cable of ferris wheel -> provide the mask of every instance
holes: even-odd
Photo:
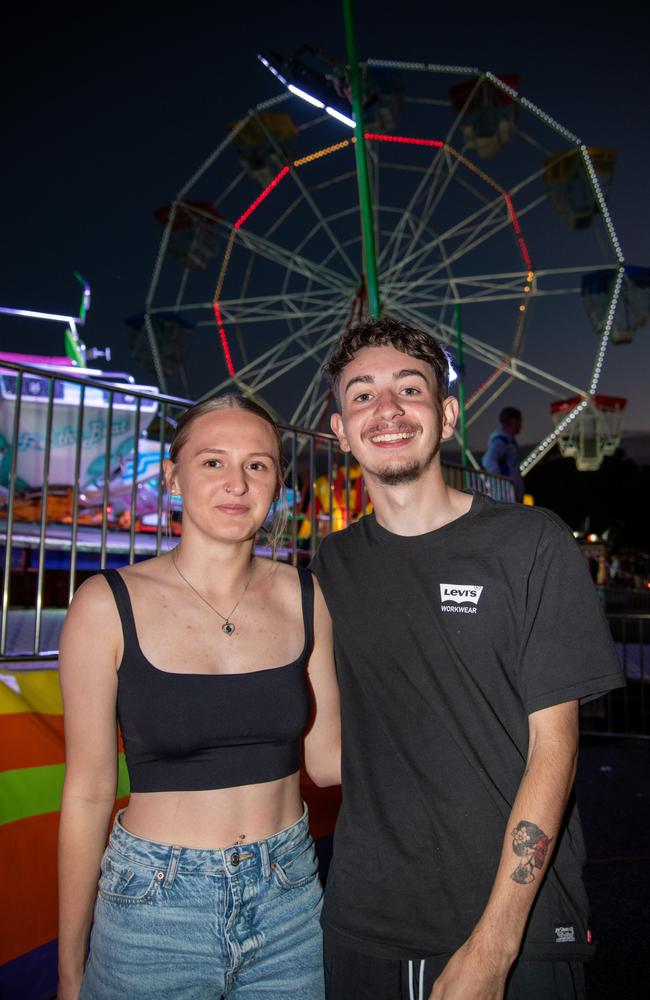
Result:
[[[348,287],[344,279],[335,272],[325,269],[304,257],[296,258],[295,254],[280,248],[277,244],[247,230],[243,227],[238,230],[238,239],[246,249],[272,261],[282,267],[287,267],[307,278],[318,281],[326,287],[344,289]]]
[[[239,378],[243,378],[251,373],[259,369],[262,362],[274,363],[273,358],[279,358],[280,354],[294,341],[303,334],[299,332],[291,335],[279,343],[275,343],[272,347],[239,370],[237,374]],[[224,390],[231,384],[232,380],[228,377],[209,390],[198,401],[210,398],[217,393]],[[304,352],[300,357],[304,357]]]
[[[510,358],[503,369],[516,378],[550,394],[555,394],[553,389],[531,377],[528,372],[574,394],[582,396],[586,394],[585,389],[576,386],[519,358]],[[479,339],[464,333],[463,344],[466,352],[477,359],[495,368],[501,367],[506,356]],[[414,319],[425,325],[423,329],[430,329],[432,325],[436,328],[431,334],[452,347],[455,340],[456,330],[448,324],[437,321],[417,310],[406,307],[401,311],[410,313]]]
[[[290,175],[305,201],[309,206],[321,224],[323,230],[337,250],[341,258],[352,275],[356,277],[358,273],[333,232],[314,201],[296,169],[290,169]],[[287,162],[285,155],[273,136],[266,127],[262,119],[258,115],[257,119],[262,131],[280,159],[283,164]]]
[[[422,214],[423,226],[439,204],[444,191],[455,175],[457,168],[452,162],[459,165],[461,160],[452,146],[451,140],[458,128],[461,120],[470,105],[482,83],[483,78],[479,75],[474,87],[468,95],[463,106],[457,114],[446,134],[444,144],[440,151],[443,155],[448,167],[447,183],[442,191],[435,191],[435,185],[432,185],[432,189],[425,188],[426,174],[414,196],[415,204],[423,188],[427,190],[424,210]],[[422,226],[413,240],[415,244],[421,236]],[[435,196],[435,202],[431,201]]]
[[[513,376],[509,375],[484,401],[481,406],[473,410],[470,417],[466,420],[468,429],[483,413],[488,407],[492,405],[501,394],[511,385],[514,380]],[[502,371],[499,375],[503,375]]]
[[[308,279],[317,280],[323,285],[330,288],[339,289],[347,287],[345,281],[337,274],[321,267],[305,257],[299,257],[294,253],[286,251],[275,243],[242,228],[238,232],[238,239],[246,250],[255,253],[260,257],[265,258]]]
[[[430,182],[430,175],[432,171],[437,168],[438,161],[445,152],[446,147],[440,147],[438,152],[432,157],[432,161],[406,208],[407,212],[413,212],[422,193],[427,187]],[[469,106],[480,84],[480,79],[477,79],[477,83],[468,96],[462,108],[457,114],[448,131],[444,140],[447,145],[449,143],[462,117]]]
[[[430,269],[418,277],[409,279],[408,275],[404,281],[398,281],[399,293],[400,298],[407,296],[422,286],[427,285],[431,279],[444,270],[450,270],[452,265],[461,260],[464,256],[492,238],[507,227],[508,223],[497,223],[469,244],[465,242],[460,248],[442,256],[440,260],[431,263]],[[393,286],[393,282],[390,278],[385,281],[386,286]],[[439,238],[433,246],[443,245],[443,241]],[[399,277],[399,273],[395,270],[392,277]],[[428,250],[429,252],[434,248],[430,246]],[[522,289],[520,294],[524,294]]]
[[[455,250],[449,254],[441,255],[441,259],[419,276],[402,286],[405,292],[416,288],[420,285],[430,282],[435,275],[444,269],[448,269],[452,263],[455,263],[478,246],[492,238],[510,225],[509,220],[495,224],[493,222],[494,212],[490,217],[486,218],[479,229],[475,229],[471,232],[476,233],[490,225],[492,228],[483,233],[471,242],[465,241]],[[429,252],[435,247],[444,245],[443,241],[450,238],[447,234],[441,234],[438,238],[426,247],[422,252]],[[390,283],[390,276],[387,276],[387,283]]]
[[[276,374],[260,381],[258,381],[254,384],[256,393],[260,391],[268,385],[285,375],[299,365],[303,363],[308,357],[316,355],[320,357],[323,346],[335,340],[338,334],[338,330],[337,333],[333,334],[328,338],[318,343],[308,351],[301,354],[287,363],[283,369]]]
[[[443,232],[434,240],[422,245],[408,256],[403,257],[399,263],[384,273],[384,279],[388,278],[396,271],[402,270],[419,257],[431,251],[441,241],[450,239],[463,227],[475,220],[478,222],[486,212],[490,213],[486,218],[486,224],[490,224],[494,216],[504,205],[503,200],[500,196],[492,202],[479,208],[474,212]],[[495,232],[510,226],[512,221],[507,216],[499,225]],[[462,252],[467,252],[464,246]],[[478,242],[484,242],[484,238]],[[471,250],[474,245],[470,245]]]
[[[322,314],[314,323],[303,327],[297,332],[276,343],[268,350],[242,368],[238,373],[242,377],[258,371],[263,375],[269,365],[274,365],[290,344],[298,340],[307,333],[317,333],[321,328],[331,330],[331,324],[324,325]],[[329,311],[333,317],[341,316],[344,306]],[[304,359],[305,355],[304,351],[297,358]],[[226,380],[221,386],[228,385]],[[268,363],[263,366],[263,362]]]
[[[447,161],[443,148],[439,148],[433,156],[431,164],[425,169],[422,177],[409,203],[404,210],[404,219],[416,218],[416,209],[421,192],[425,189],[425,181],[429,184],[432,192],[436,191],[441,183],[441,179],[449,176],[450,171],[444,172],[444,167]],[[398,224],[393,237],[389,239],[382,251],[381,257],[382,263],[390,254],[389,268],[393,266],[400,252],[404,238],[405,222]],[[411,247],[416,238],[417,224],[411,236]]]

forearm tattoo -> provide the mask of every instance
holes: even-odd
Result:
[[[535,880],[534,869],[542,869],[546,858],[551,840],[537,825],[528,821],[520,821],[512,831],[513,845],[513,851],[520,859],[517,867],[511,875],[512,880],[520,884],[526,884]]]

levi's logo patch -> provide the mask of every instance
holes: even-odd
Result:
[[[554,939],[556,944],[576,943],[576,934],[574,925],[570,924],[556,924],[554,927]]]
[[[444,612],[476,614],[479,601],[484,587],[481,585],[450,583],[440,583],[441,610]]]

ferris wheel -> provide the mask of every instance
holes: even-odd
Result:
[[[518,78],[472,68],[369,59],[362,67],[366,97],[363,118],[379,294],[383,313],[397,316],[433,334],[454,356],[461,347],[467,428],[514,387],[542,398],[551,427],[521,464],[527,472],[593,405],[612,332],[620,329],[621,304],[641,289],[640,326],[647,318],[647,286],[627,268],[605,200],[614,165],[614,150],[588,148],[571,131],[520,94]],[[369,289],[364,272],[354,127],[343,79],[315,49],[290,58],[261,57],[282,90],[237,121],[173,199],[155,213],[164,228],[144,312],[133,327],[141,352],[148,353],[162,389],[179,372],[194,395],[207,395],[233,386],[262,400],[287,423],[320,427],[330,402],[319,368],[340,331],[367,311]],[[587,293],[597,286],[605,304],[595,310]],[[558,419],[558,396],[574,401]],[[196,376],[190,381],[189,353]],[[562,339],[563,350],[549,348]]]

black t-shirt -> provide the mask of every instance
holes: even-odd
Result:
[[[588,700],[624,683],[610,634],[583,558],[566,525],[550,511],[495,502],[477,493],[467,514],[433,532],[413,537],[398,536],[379,526],[373,514],[324,540],[312,564],[333,619],[343,725],[343,799],[335,836],[334,860],[328,879],[322,925],[345,946],[366,954],[399,959],[453,953],[466,939],[482,913],[494,881],[510,810],[526,765],[529,713],[574,699]],[[548,871],[529,920],[523,946],[526,957],[572,958],[588,956],[588,910],[581,877],[585,849],[575,806],[571,803]]]

